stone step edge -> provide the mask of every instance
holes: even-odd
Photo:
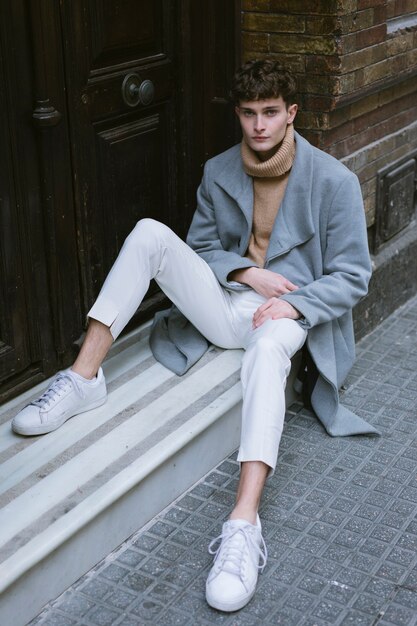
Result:
[[[185,422],[182,426],[152,447],[141,457],[113,477],[104,485],[69,512],[50,526],[44,531],[19,549],[0,565],[0,594],[5,591],[27,572],[49,556],[55,549],[75,535],[101,513],[113,505],[128,492],[136,487],[156,470],[161,465],[178,453],[224,415],[238,405],[241,400],[241,388],[239,382],[219,396],[205,408]],[[231,441],[230,453],[238,446],[238,435],[235,441]],[[170,503],[164,502],[161,506],[161,510]],[[192,482],[197,481],[197,475],[194,475]]]

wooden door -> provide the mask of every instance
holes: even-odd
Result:
[[[2,89],[0,93],[0,109],[2,113],[0,123],[0,162],[1,166],[0,187],[0,382],[15,376],[25,369],[30,364],[30,355],[29,336],[24,330],[28,325],[28,310],[25,292],[25,282],[24,254],[20,232],[19,213],[15,210],[18,205],[15,188],[13,163],[14,159],[10,129],[10,121],[6,99],[6,92]],[[0,84],[5,85],[5,76],[3,60],[0,47]]]
[[[141,217],[156,217],[184,237],[195,208],[195,194],[206,159],[231,145],[236,140],[232,109],[227,103],[227,88],[238,58],[239,0],[59,0],[4,0],[0,25],[0,305],[0,402],[70,364],[73,358],[72,346],[82,333],[84,318],[127,234]],[[154,288],[134,324],[163,303]]]
[[[66,0],[61,3],[63,36],[65,43],[69,121],[73,162],[73,176],[78,227],[78,241],[83,292],[83,308],[85,313],[96,296],[125,238],[138,220],[146,216],[158,219],[171,226],[175,224],[177,200],[177,158],[175,66],[173,62],[174,42],[175,2],[139,0],[127,0],[116,2],[109,0]]]
[[[69,154],[63,82],[61,41],[59,31],[59,14],[48,0],[3,0],[0,24],[0,336],[0,401],[25,389],[61,367],[69,357],[71,343],[77,335],[80,321],[78,286],[78,272],[71,191],[72,183],[68,176]]]
[[[195,208],[195,194],[205,160],[214,153],[230,146],[234,139],[233,113],[227,102],[227,87],[236,64],[236,31],[238,2],[174,0],[79,0],[75,2],[63,0],[61,4],[67,78],[66,82],[73,162],[73,175],[78,225],[84,314],[94,300],[126,236],[140,218],[151,217],[160,220],[184,237]],[[154,288],[141,310],[146,313],[160,297]]]

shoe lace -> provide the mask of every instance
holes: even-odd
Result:
[[[210,554],[214,555],[214,561],[220,558],[222,559],[222,569],[236,575],[240,575],[243,556],[246,551],[243,549],[242,542],[245,542],[249,552],[253,551],[258,557],[258,561],[257,568],[263,573],[267,560],[267,550],[265,542],[261,534],[261,544],[255,539],[251,530],[251,525],[231,529],[229,528],[223,532],[209,544],[208,550]],[[215,548],[218,542],[219,546]]]
[[[52,382],[48,389],[43,393],[41,397],[29,403],[42,409],[46,410],[61,396],[63,392],[67,390],[69,385],[75,387],[76,391],[83,397],[84,395],[76,379],[67,372],[60,372]]]

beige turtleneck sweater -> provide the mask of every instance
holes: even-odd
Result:
[[[260,161],[256,153],[242,140],[241,153],[245,172],[253,178],[254,199],[252,232],[245,256],[251,259],[260,267],[264,266],[266,253],[274,223],[281,203],[284,196],[290,172],[295,156],[295,145],[293,124],[287,126],[286,133],[281,145],[275,154],[266,161]]]

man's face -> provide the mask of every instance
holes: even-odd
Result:
[[[265,100],[249,101],[241,101],[235,110],[239,118],[244,139],[248,146],[253,150],[257,152],[260,160],[266,160],[275,154],[285,135],[287,126],[294,121],[297,110],[297,104],[290,105],[287,109],[282,96]]]

